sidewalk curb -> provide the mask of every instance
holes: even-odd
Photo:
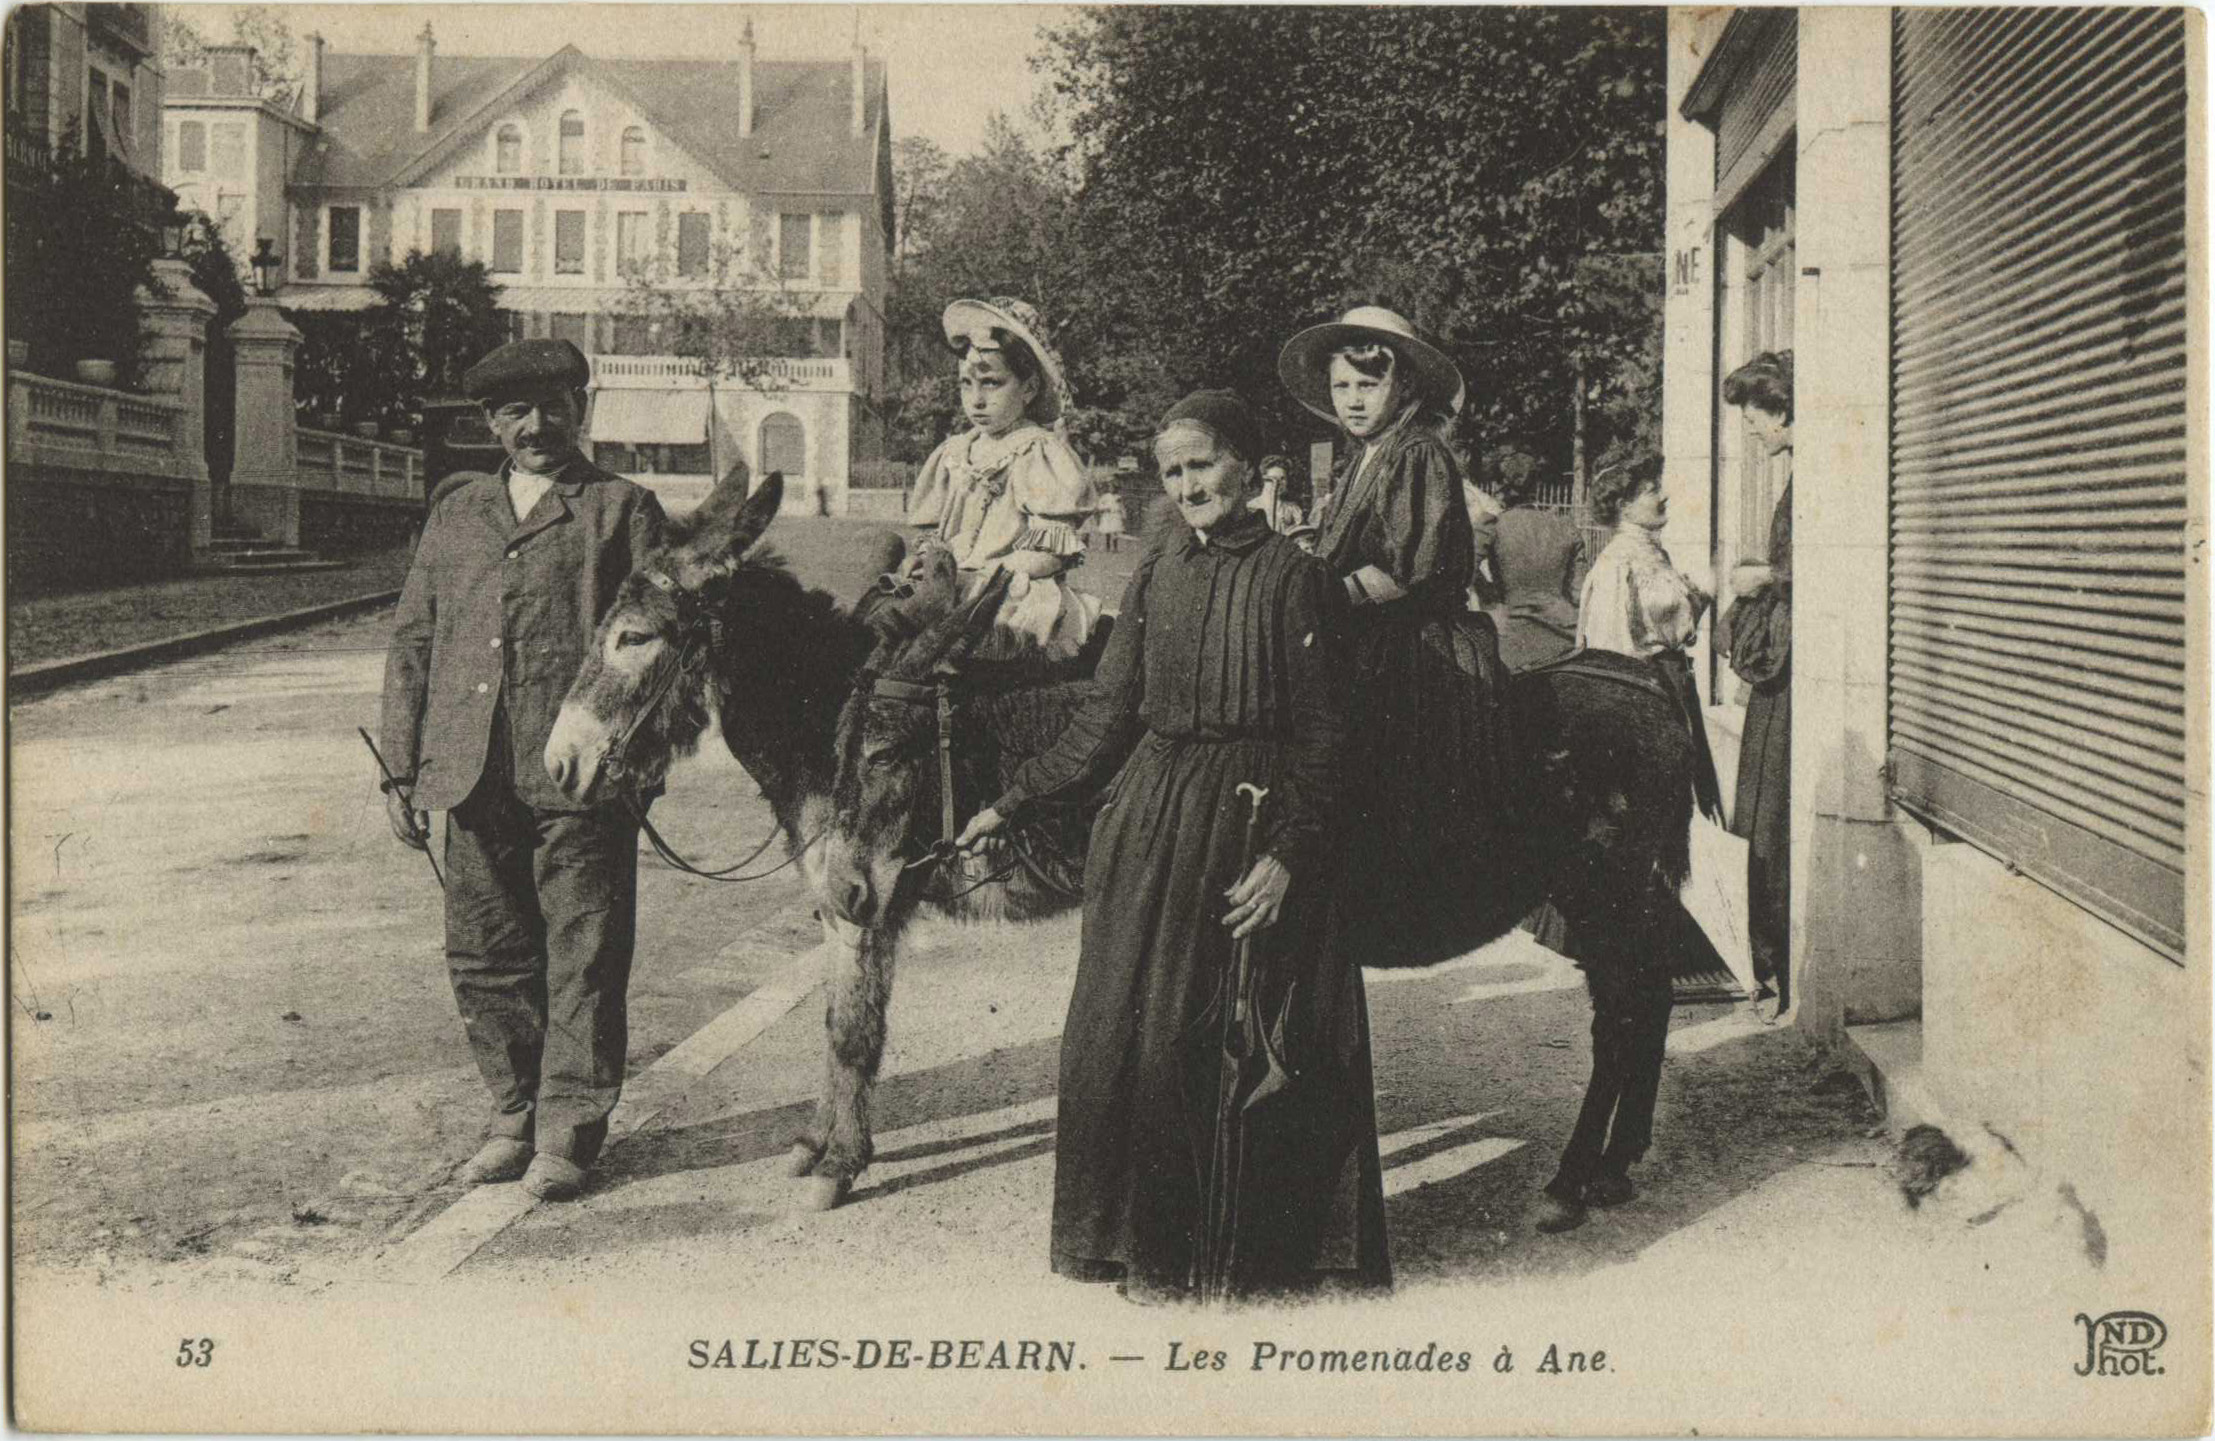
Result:
[[[396,602],[401,592],[395,588],[152,642],[29,666],[7,675],[6,687],[11,696],[40,694],[71,683],[105,677],[147,665],[187,657],[240,641],[346,616]]]

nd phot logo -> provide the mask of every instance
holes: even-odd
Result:
[[[2079,1312],[2073,1322],[2085,1328],[2085,1360],[2073,1369],[2080,1376],[2127,1376],[2163,1374],[2163,1369],[2153,1357],[2167,1339],[2166,1325],[2156,1316],[2146,1311],[2112,1311],[2095,1319]]]

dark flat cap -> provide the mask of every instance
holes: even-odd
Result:
[[[566,339],[524,339],[501,346],[476,363],[463,376],[462,389],[470,399],[487,403],[513,391],[553,386],[566,390],[582,390],[589,384],[590,367],[581,350]]]

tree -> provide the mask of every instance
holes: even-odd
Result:
[[[160,226],[172,209],[168,193],[111,158],[84,153],[73,125],[36,167],[10,168],[6,214],[6,323],[8,338],[28,342],[31,366],[44,374],[64,375],[77,360],[115,361],[122,384],[135,384],[139,376],[143,319],[137,292],[159,289],[152,265],[161,252]]]
[[[770,271],[766,233],[758,233],[750,245],[712,243],[689,275],[681,247],[664,237],[652,254],[628,265],[620,315],[645,331],[650,352],[692,358],[715,382],[771,394],[789,385],[788,359],[837,355],[828,346],[828,330],[817,326],[805,295],[787,286]]]
[[[1439,339],[1462,366],[1471,390],[1459,434],[1465,443],[1519,441],[1542,455],[1565,457],[1578,369],[1607,395],[1638,390],[1638,366],[1658,328],[1658,279],[1643,305],[1610,304],[1584,265],[1592,258],[1653,255],[1661,249],[1662,12],[1605,8],[1473,7],[1262,9],[1246,7],[1097,7],[1050,34],[1038,64],[1055,98],[1075,183],[1080,285],[1070,291],[1071,326],[1098,350],[1151,356],[1170,389],[1229,383],[1261,405],[1280,433],[1319,434],[1275,380],[1275,352],[1294,330],[1355,302],[1389,303]],[[1596,406],[1603,427],[1630,423],[1626,410]]]
[[[426,401],[459,394],[462,375],[472,363],[507,340],[507,324],[498,307],[498,289],[481,262],[464,260],[451,252],[424,253],[418,249],[399,262],[379,261],[368,274],[369,287],[377,297],[369,309],[358,314],[300,313],[288,316],[304,336],[293,370],[295,405],[309,417],[335,417],[342,423],[372,422],[395,427],[415,424]]]
[[[288,26],[273,6],[249,5],[234,9],[230,42],[254,47],[254,82],[259,95],[281,106],[290,106],[301,84],[296,45]],[[162,60],[165,69],[191,68],[204,64],[208,41],[202,31],[176,5],[162,8]]]

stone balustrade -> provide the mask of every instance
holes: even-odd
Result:
[[[13,465],[54,467],[87,477],[114,476],[120,481],[190,479],[193,469],[180,447],[185,433],[181,402],[165,396],[142,395],[17,371],[8,374],[8,461]]]
[[[419,502],[424,496],[424,459],[422,450],[387,442],[372,441],[300,426],[296,432],[297,481],[302,489],[330,490],[341,494]]]

